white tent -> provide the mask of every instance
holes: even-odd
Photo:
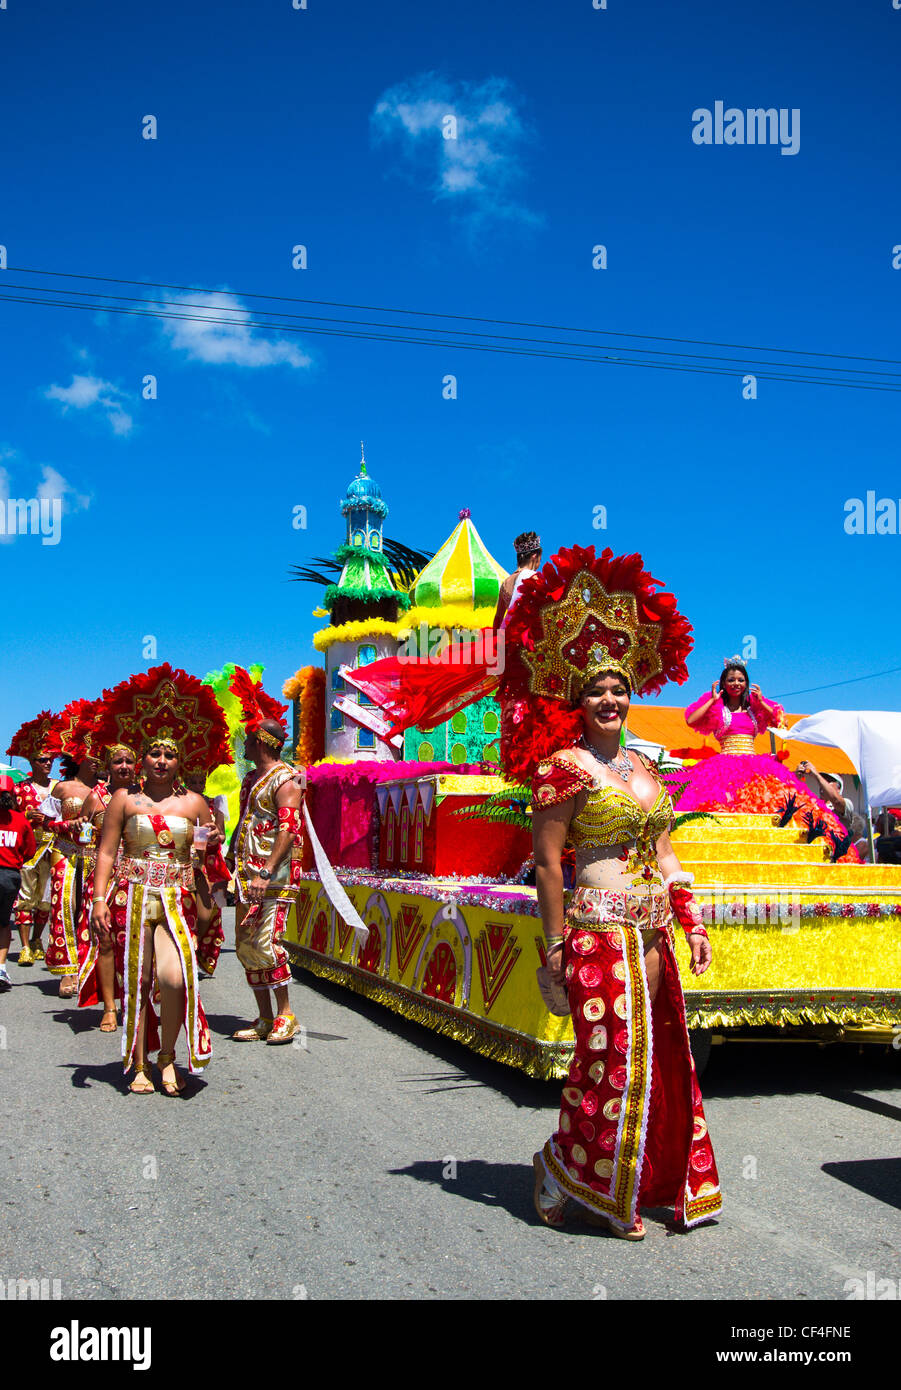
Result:
[[[846,754],[860,775],[865,802],[870,808],[901,804],[901,713],[889,711],[858,711],[826,710],[803,718],[793,725],[786,737],[814,744],[838,747]]]

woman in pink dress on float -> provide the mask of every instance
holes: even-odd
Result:
[[[768,729],[781,730],[784,726],[783,707],[763,696],[759,686],[750,684],[747,669],[737,658],[729,659],[713,689],[685,708],[685,721],[695,733],[714,736],[722,751],[666,778],[678,815],[693,811],[718,811],[749,814],[772,814],[781,812],[790,793],[796,794],[796,816],[809,813],[824,820],[828,837],[839,845],[846,837],[846,829],[829,805],[812,795],[807,786],[772,754],[757,754],[754,748],[754,738]],[[858,862],[857,852],[850,846],[841,858]]]

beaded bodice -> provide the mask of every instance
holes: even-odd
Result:
[[[587,791],[585,806],[570,820],[569,837],[578,854],[600,846],[624,845],[648,834],[654,841],[667,830],[672,818],[672,804],[666,791],[662,786],[650,811],[646,812],[630,794],[605,784]]]
[[[662,786],[650,810],[646,812],[628,792],[606,785],[594,786],[585,792],[585,804],[571,819],[568,837],[576,852],[577,880],[579,884],[631,892],[660,892],[663,878],[657,864],[656,841],[668,828],[672,819],[672,805],[666,790]]]
[[[568,826],[567,843],[575,848],[577,884],[631,893],[662,893],[664,881],[657,862],[656,841],[669,829],[674,811],[667,790],[660,784],[652,764],[640,754],[634,753],[653,777],[658,789],[654,802],[647,812],[627,790],[601,781],[567,751],[561,751],[539,764],[533,784],[533,804],[538,810],[575,799],[574,812]]]

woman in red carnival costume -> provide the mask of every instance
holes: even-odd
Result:
[[[199,968],[209,977],[213,977],[224,941],[221,910],[226,887],[231,877],[220,850],[216,855],[205,856],[199,863],[196,881],[197,934],[196,951]],[[225,797],[208,797],[205,792],[207,773],[203,770],[185,770],[184,781],[187,789],[203,797],[224,841],[226,828]]]
[[[20,933],[21,947],[17,963],[21,967],[27,967],[46,958],[41,936],[49,918],[50,894],[50,874],[53,837],[49,830],[48,818],[41,813],[40,807],[50,794],[54,756],[46,745],[56,718],[49,710],[43,710],[39,715],[23,724],[12,738],[6,754],[24,758],[30,763],[31,773],[15,787],[18,808],[30,822],[36,841],[36,853],[32,860],[22,866],[21,887],[14,909],[13,920]]]
[[[716,737],[722,752],[667,777],[679,814],[695,811],[722,811],[747,814],[769,814],[781,812],[790,792],[796,797],[795,818],[805,815],[823,819],[835,846],[847,841],[847,830],[830,806],[812,795],[807,786],[773,756],[754,754],[754,737],[769,728],[781,729],[784,722],[784,711],[777,703],[764,699],[757,685],[750,685],[747,669],[736,656],[726,661],[721,675],[710,691],[685,708],[686,724],[700,734]],[[841,857],[846,861],[859,862],[858,852],[850,846]]]
[[[53,786],[51,800],[58,808],[58,817],[49,827],[54,837],[51,864],[50,938],[46,956],[46,967],[53,974],[61,976],[59,994],[61,998],[72,998],[77,994],[79,969],[89,949],[90,937],[80,927],[82,888],[82,863],[87,823],[82,808],[95,783],[100,763],[95,751],[93,723],[98,702],[78,698],[66,706],[58,717],[48,740],[48,751],[70,761],[64,767],[63,778]]]
[[[142,789],[117,789],[106,808],[94,879],[92,927],[100,936],[124,929],[123,1023],[122,1052],[126,1072],[134,1061],[133,1093],[148,1094],[155,1090],[147,1058],[150,1024],[156,1024],[151,1002],[155,981],[160,1000],[160,1052],[157,1060],[164,1092],[175,1096],[185,1089],[185,1081],[175,1067],[175,1046],[180,1030],[185,1026],[191,1073],[201,1070],[210,1060],[210,1035],[199,994],[194,932],[196,923],[192,853],[194,823],[210,827],[206,853],[215,853],[221,838],[204,799],[177,783],[179,760],[217,765],[231,760],[226,720],[209,686],[164,663],[105,692],[98,727],[105,743],[122,743],[142,749]],[[112,909],[107,899],[109,884],[115,873]]]
[[[710,944],[669,838],[672,804],[650,761],[622,746],[631,695],[655,693],[669,680],[684,682],[692,629],[637,557],[574,547],[560,552],[525,586],[509,623],[506,668],[499,693],[503,709],[502,762],[508,777],[532,781],[536,877],[551,983],[566,990],[575,1033],[575,1053],[563,1094],[557,1131],[533,1158],[535,1210],[546,1225],[561,1226],[572,1207],[616,1237],[642,1239],[641,1207],[671,1206],[685,1229],[716,1216],[721,1206],[719,1183],[689,1043],[674,944],[674,918],[686,932],[693,975],[703,974],[711,960]],[[565,907],[560,856],[567,842],[576,849],[576,887]]]
[[[78,996],[79,1008],[104,1003],[100,1031],[115,1032],[118,1026],[116,948],[119,947],[120,965],[124,944],[124,932],[121,941],[114,942],[110,934],[101,934],[92,930],[91,921],[94,876],[105,811],[114,793],[121,788],[136,789],[136,754],[124,744],[115,744],[105,749],[107,780],[98,781],[83,804],[82,813],[91,830],[91,839],[85,846],[82,862],[82,888],[78,938],[86,940],[87,951],[80,963],[78,978]]]

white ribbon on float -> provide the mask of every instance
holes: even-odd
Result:
[[[305,799],[303,810],[318,875],[329,900],[344,922],[352,928],[361,947],[365,947],[369,937],[369,931],[337,877],[315,832]]]

